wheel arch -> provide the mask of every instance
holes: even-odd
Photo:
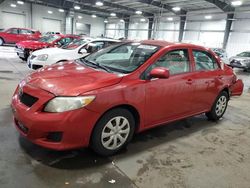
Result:
[[[5,44],[5,41],[3,37],[0,37],[0,39],[2,39]]]
[[[114,109],[119,108],[128,109],[126,110],[130,111],[134,118],[135,122],[135,132],[137,132],[139,130],[141,121],[141,117],[139,111],[133,106],[129,104],[121,104],[114,106],[108,109],[100,116],[96,122],[95,126],[103,116],[108,112]],[[94,128],[93,127],[92,131],[93,133]],[[90,134],[92,135],[92,133]]]
[[[229,87],[224,87],[221,91],[220,93],[224,91],[227,92],[229,98],[230,100],[230,92]]]
[[[55,63],[65,62],[63,61],[69,61],[65,59],[62,60],[60,60]]]

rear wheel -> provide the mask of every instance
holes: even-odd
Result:
[[[0,39],[0,45],[1,47],[4,43],[4,41],[1,37]]]
[[[132,138],[134,131],[135,125],[135,121],[133,116],[130,111],[127,110],[122,108],[118,108],[112,110],[108,112],[99,120],[94,129],[91,140],[91,146],[95,152],[101,155],[106,156],[111,155],[117,152],[126,146],[128,143]]]
[[[206,115],[210,121],[211,120],[216,121],[220,119],[224,114],[227,108],[229,97],[228,93],[226,91],[222,91],[218,97],[216,99],[210,112],[207,112]]]

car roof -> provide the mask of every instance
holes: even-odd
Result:
[[[116,42],[122,42],[119,40],[112,39],[104,38],[94,38],[96,39],[92,39],[91,42],[98,41],[103,41]]]
[[[66,37],[70,37],[81,38],[79,35],[69,34],[49,34],[44,36],[55,36]]]
[[[177,46],[184,47],[199,48],[206,50],[210,49],[199,45],[198,45],[187,43],[172,42],[161,40],[143,40],[141,41],[133,41],[135,42],[139,42],[143,44],[153,45],[162,47]]]
[[[16,27],[12,27],[8,29],[19,29],[30,30],[35,32],[39,31],[38,30],[27,28],[20,28]]]

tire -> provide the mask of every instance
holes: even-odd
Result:
[[[91,147],[94,151],[100,155],[104,156],[108,156],[112,155],[116,153],[126,146],[132,138],[134,133],[135,127],[135,120],[131,112],[126,109],[120,108],[116,108],[105,113],[97,123],[93,131],[91,138]],[[121,126],[117,126],[117,123],[119,125]]]
[[[245,68],[244,70],[243,68],[243,72],[248,72],[249,69]]]
[[[19,57],[22,61],[27,61],[25,58]]]
[[[1,37],[0,39],[0,45],[1,47],[4,43],[4,41]]]
[[[212,107],[211,111],[206,113],[206,117],[207,116],[209,120],[216,121],[218,121],[224,114],[226,110],[228,105],[229,97],[228,93],[226,91],[222,91],[216,99]]]

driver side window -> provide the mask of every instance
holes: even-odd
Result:
[[[144,75],[145,78],[149,76],[149,74],[154,68],[161,67],[167,68],[169,71],[171,76],[172,75],[179,74],[189,72],[190,70],[190,63],[189,59],[188,50],[186,49],[182,49],[178,50],[175,50],[168,52],[157,60],[156,62],[149,67],[146,71]]]
[[[18,34],[18,29],[14,28],[12,30],[11,28],[8,32],[8,33],[13,34]]]

